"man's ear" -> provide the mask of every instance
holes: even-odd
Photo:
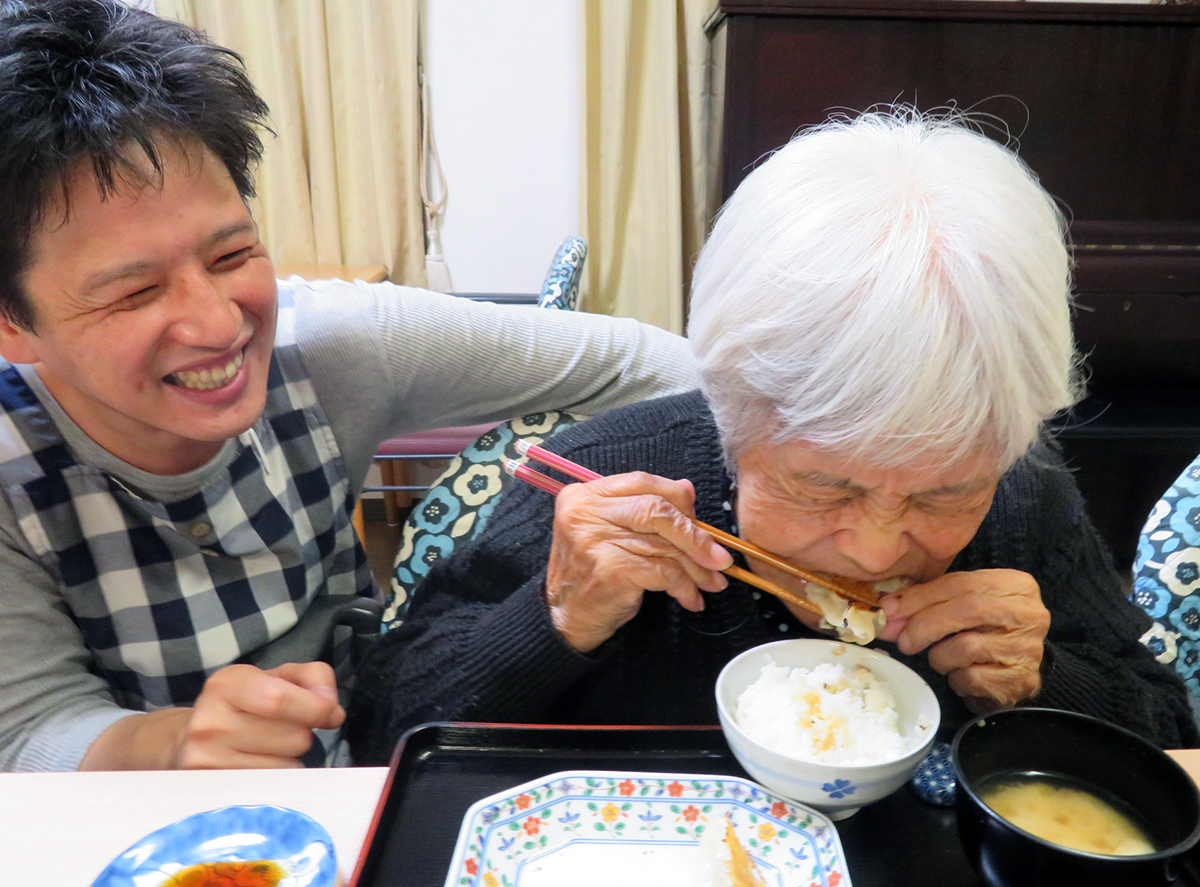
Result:
[[[11,319],[0,314],[0,354],[4,359],[13,364],[33,364],[39,361],[35,344],[38,340],[36,334],[15,324]]]

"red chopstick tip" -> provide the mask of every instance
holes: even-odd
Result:
[[[527,455],[531,445],[529,441],[522,439],[517,441],[515,449],[521,455]]]
[[[506,459],[503,464],[503,470],[511,476],[517,476],[517,469],[520,467],[521,463],[514,459]]]

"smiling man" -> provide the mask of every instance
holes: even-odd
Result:
[[[293,626],[317,596],[376,594],[350,512],[380,439],[425,428],[480,422],[562,407],[591,412],[695,385],[693,365],[683,340],[632,321],[478,304],[388,284],[278,282],[247,206],[266,110],[235,56],[187,28],[110,0],[36,0],[0,4],[0,544],[0,768],[13,769],[299,766],[317,730],[337,728],[343,719],[333,669],[324,663],[294,663],[264,672],[243,661]]]

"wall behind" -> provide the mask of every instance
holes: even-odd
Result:
[[[443,252],[457,292],[538,292],[558,243],[579,230],[579,4],[562,0],[523,0],[519,3],[498,3],[493,0],[425,0],[423,50],[435,136],[449,190],[441,237]]]

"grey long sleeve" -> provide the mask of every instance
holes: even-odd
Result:
[[[424,429],[503,420],[547,409],[568,409],[589,414],[662,395],[692,390],[700,384],[689,345],[683,338],[633,320],[518,306],[499,306],[388,284],[326,282],[299,287],[296,304],[304,307],[297,336],[305,343],[306,363],[358,490],[380,440]],[[363,366],[380,368],[375,373],[365,372]]]

